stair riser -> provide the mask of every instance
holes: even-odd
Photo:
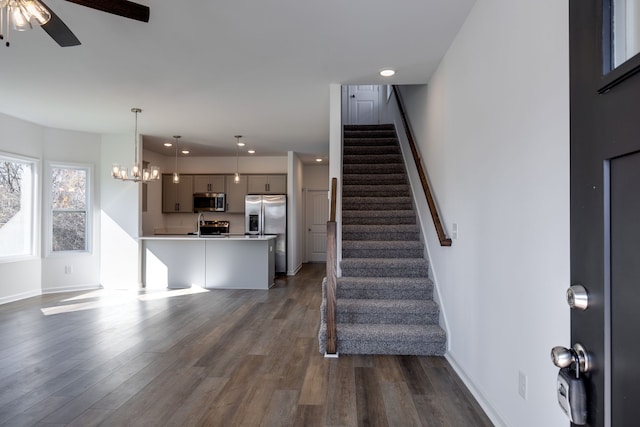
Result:
[[[375,139],[378,138],[391,138],[395,139],[396,135],[395,131],[391,130],[344,130],[344,139],[357,138]]]
[[[356,189],[352,189],[348,190],[343,190],[343,197],[405,197],[409,197],[412,195],[408,189],[404,190],[387,190],[383,189],[377,190],[364,190],[360,191]]]
[[[398,355],[442,356],[446,353],[446,342],[435,342],[431,341],[427,342],[408,343],[400,340],[394,341],[345,341],[338,339],[337,346],[339,353],[344,355],[353,354],[375,354]]]
[[[382,164],[403,164],[403,157],[399,154],[383,154],[367,155],[360,154],[356,155],[343,155],[343,165],[355,165],[359,164],[364,165],[375,164],[373,165]]]
[[[343,217],[343,225],[412,225],[416,224],[415,218],[406,218],[402,217],[398,218],[383,218],[377,217],[373,218],[349,218],[347,219]]]
[[[343,265],[342,270],[343,276],[348,277],[428,277],[428,267],[417,267],[410,269],[401,267],[379,268],[373,268],[367,267],[363,268],[353,267],[344,267]]]
[[[415,325],[433,325],[439,323],[438,314],[426,313],[397,313],[381,312],[359,313],[350,313],[341,311],[339,306],[336,314],[337,322],[340,323],[365,324],[392,324]]]
[[[343,155],[371,155],[394,154],[401,154],[400,147],[396,144],[390,144],[388,145],[377,145],[369,146],[363,145],[347,146],[343,147]]]
[[[400,163],[394,163],[390,164],[345,164],[343,167],[343,174],[397,174],[404,173],[404,165]]]
[[[418,258],[424,255],[422,250],[415,249],[413,250],[374,250],[358,249],[348,250],[342,249],[343,258]]]
[[[343,185],[353,185],[370,184],[373,182],[383,185],[390,185],[407,184],[408,182],[405,174],[375,174],[361,173],[363,174],[352,173],[352,174],[343,174]]]
[[[376,289],[342,289],[338,287],[337,294],[337,298],[354,299],[383,299],[422,300],[430,300],[433,294],[431,289],[427,290],[423,289],[390,289],[386,290]]]
[[[359,211],[368,210],[372,211],[385,210],[408,210],[412,208],[412,204],[411,201],[394,201],[390,200],[386,202],[377,200],[381,198],[371,197],[369,202],[364,198],[360,197],[356,198],[350,197],[345,197],[343,200],[343,210],[350,210]]]
[[[345,124],[343,128],[344,131],[366,131],[373,130],[375,131],[380,130],[395,131],[395,125],[390,123],[385,124],[372,124],[368,125],[358,124]]]
[[[420,240],[420,236],[418,232],[391,232],[387,233],[381,232],[374,232],[370,233],[364,232],[347,232],[343,231],[343,240],[366,241],[416,241]]]

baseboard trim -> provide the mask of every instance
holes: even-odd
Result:
[[[68,292],[81,291],[88,291],[93,290],[102,289],[102,286],[98,283],[94,284],[84,284],[80,285],[59,287],[49,288],[42,288],[42,294],[52,294]]]
[[[456,373],[477,401],[491,421],[497,427],[507,427],[507,425],[484,397],[480,391],[475,386],[468,376],[466,374],[464,370],[457,362],[452,354],[448,351],[445,355],[445,357]]]
[[[302,263],[300,263],[292,272],[291,270],[287,272],[287,276],[294,276],[299,272],[302,267]]]
[[[0,298],[0,305],[6,304],[37,296],[41,296],[42,292],[34,290],[34,291],[25,292]]]

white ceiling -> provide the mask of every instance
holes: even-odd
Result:
[[[0,112],[50,127],[98,133],[133,134],[134,117],[130,107],[143,108],[138,120],[139,132],[145,136],[145,144],[172,139],[172,135],[183,135],[179,145],[224,155],[235,155],[235,134],[244,135],[243,141],[257,150],[257,155],[280,154],[292,150],[308,157],[328,154],[329,84],[426,84],[459,29],[475,0],[327,0],[314,2],[295,0],[155,0],[141,0],[137,2],[151,7],[149,24],[104,13],[62,0],[46,0],[47,4],[70,28],[82,42],[81,46],[61,48],[39,27],[25,33],[11,32],[11,47],[0,46]],[[386,67],[397,69],[397,75],[390,79],[381,78],[377,72]]]

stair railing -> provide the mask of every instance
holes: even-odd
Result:
[[[326,286],[326,296],[327,300],[326,309],[326,325],[327,329],[326,340],[326,353],[330,355],[337,355],[337,338],[336,315],[336,293],[337,271],[337,236],[336,211],[337,178],[333,177],[331,183],[330,217],[327,223],[327,249],[326,272],[327,281]]]
[[[429,185],[419,152],[412,133],[404,107],[401,95],[397,86],[393,84],[393,92],[396,98],[399,110],[412,154],[420,179],[435,228],[441,246],[452,246],[452,240],[446,236],[437,208],[432,192]]]

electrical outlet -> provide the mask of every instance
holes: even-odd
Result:
[[[457,223],[453,223],[452,226],[452,239],[457,239],[458,237],[458,225]]]
[[[519,394],[522,398],[526,400],[527,396],[527,376],[521,371],[519,371],[519,377],[518,390]]]
[[[64,270],[65,274],[71,274],[72,272],[72,266],[70,265],[65,265]]]

